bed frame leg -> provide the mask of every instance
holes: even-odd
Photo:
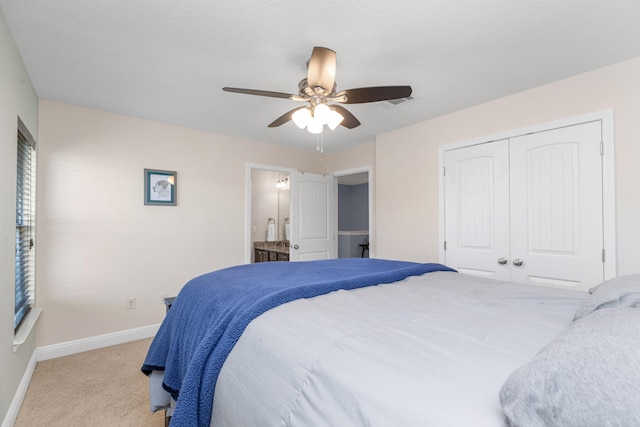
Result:
[[[165,427],[169,427],[171,418],[172,417],[167,415],[167,411],[165,408],[165,418],[164,416],[165,422]]]

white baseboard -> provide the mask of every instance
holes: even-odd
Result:
[[[148,326],[122,331],[81,339],[36,348],[35,352],[37,361],[42,361],[88,351],[138,340],[153,337],[157,332],[160,324],[157,324]]]
[[[15,422],[29,385],[36,366],[36,351],[34,350],[26,368],[20,383],[9,408],[2,423],[2,427],[12,427]]]
[[[92,337],[36,348],[33,352],[14,397],[8,410],[0,427],[12,427],[15,422],[29,385],[36,366],[37,362],[115,345],[152,337],[157,333],[160,324],[146,326]]]

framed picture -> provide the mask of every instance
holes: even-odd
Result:
[[[152,205],[177,206],[177,172],[171,171],[148,169],[144,169],[144,205]]]

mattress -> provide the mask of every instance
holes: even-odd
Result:
[[[587,292],[495,281],[451,272],[434,272],[393,283],[333,293],[289,302],[260,315],[249,324],[224,363],[216,384],[211,423],[213,427],[284,426],[504,426],[505,417],[499,402],[499,392],[509,374],[532,358],[538,351],[569,326],[576,311],[588,296]]]
[[[249,323],[261,314],[284,303],[303,298],[309,298],[342,289],[346,290],[392,282],[434,271],[453,271],[448,267],[438,264],[424,264],[390,260],[353,258],[289,263],[263,263],[235,266],[205,274],[190,280],[181,290],[153,340],[141,369],[148,376],[154,371],[163,371],[162,385],[177,401],[175,411],[172,417],[172,425],[188,427],[210,425],[214,393],[219,373],[225,360]]]

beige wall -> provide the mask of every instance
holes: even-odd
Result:
[[[392,132],[378,136],[376,143],[376,160],[378,256],[424,261],[438,261],[438,148],[443,145],[526,127],[611,108],[614,114],[616,218],[618,265],[618,274],[640,273],[640,264],[637,259],[637,243],[640,239],[640,191],[637,186],[640,181],[640,73],[640,58],[631,60],[570,78]]]
[[[187,280],[202,273],[245,262],[245,191],[246,163],[253,163],[300,169],[316,173],[324,173],[325,163],[323,156],[317,153],[239,139],[47,101],[40,101],[40,143],[38,224],[40,244],[38,248],[38,305],[44,309],[37,332],[37,346],[44,346],[159,323],[164,316],[161,294],[175,295]],[[143,168],[178,171],[178,207],[143,206]],[[126,310],[126,299],[136,297],[136,310]]]
[[[326,161],[327,173],[332,173],[338,171],[342,171],[369,166],[374,167],[375,165],[375,142],[361,145],[335,153],[327,154]]]
[[[370,168],[369,185],[369,202],[372,209],[370,210],[369,221],[370,232],[369,237],[370,248],[369,257],[380,257],[377,253],[376,224],[376,146],[375,141],[335,153],[328,154],[326,157],[326,166],[328,174],[356,169]]]
[[[34,333],[29,337],[26,343],[13,352],[13,319],[15,295],[14,291],[15,275],[15,225],[16,175],[17,115],[21,118],[36,140],[38,140],[38,100],[7,26],[2,11],[0,11],[0,170],[0,245],[0,422],[5,418],[34,349]]]

